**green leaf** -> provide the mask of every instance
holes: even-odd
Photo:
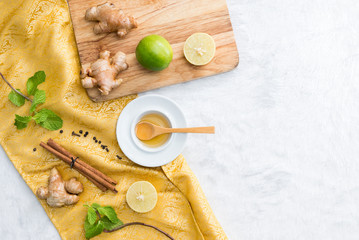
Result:
[[[57,115],[55,114],[50,110],[46,109],[41,109],[40,111],[35,114],[33,118],[37,124],[39,124],[45,121],[46,121],[46,119],[50,116]]]
[[[97,215],[95,209],[91,207],[89,207],[88,210],[87,218],[89,223],[92,225],[96,222],[97,218]]]
[[[117,223],[121,220],[119,220],[115,211],[111,206],[103,206],[105,207],[101,207],[96,210],[98,210],[100,214],[107,216],[109,220],[113,223]]]
[[[9,94],[8,97],[11,102],[15,105],[19,107],[25,104],[25,98],[19,94],[12,90]],[[17,89],[17,90],[21,92],[20,89]]]
[[[107,216],[103,216],[100,220],[102,223],[104,227],[104,229],[109,230],[111,230],[119,226],[123,225],[123,222],[120,220],[119,219],[117,223],[115,223],[111,222]]]
[[[90,206],[93,207],[95,209],[97,209],[101,207],[101,205],[97,203],[94,203]]]
[[[61,128],[62,128],[63,122],[61,118],[53,112],[51,110],[45,109],[43,109],[36,113],[33,118],[36,122],[36,123],[45,128],[49,130],[57,130]]]
[[[94,237],[102,233],[104,229],[103,223],[99,221],[96,224],[92,225],[89,223],[87,218],[86,217],[84,226],[85,230],[85,235],[86,239],[89,239]]]
[[[34,95],[37,90],[37,86],[45,81],[46,75],[44,71],[37,71],[33,76],[29,78],[26,84],[27,89],[27,93],[30,95]]]
[[[89,222],[87,217],[87,215],[84,223],[84,228],[86,233],[86,229],[88,229],[92,227],[93,225],[89,223]]]
[[[37,105],[44,103],[46,99],[46,95],[44,90],[37,90],[35,93],[32,104],[30,108],[30,113],[31,113],[36,109]]]
[[[16,129],[21,129],[26,128],[28,123],[30,122],[32,117],[30,116],[20,116],[16,114],[15,115],[15,121],[14,125],[18,128]]]
[[[57,115],[55,116],[50,116],[43,122],[39,124],[41,126],[46,129],[53,131],[62,128],[63,124],[63,123],[62,119],[58,116]]]

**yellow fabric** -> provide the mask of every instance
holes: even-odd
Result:
[[[84,191],[80,196],[80,202],[73,206],[58,208],[50,208],[44,200],[39,200],[63,239],[85,239],[83,227],[86,211],[82,204],[87,202],[113,206],[118,214],[119,218],[125,222],[138,221],[152,224],[171,234],[176,239],[194,240],[199,239],[227,239],[206,200],[197,180],[181,155],[173,162],[161,168],[146,168],[138,166],[127,159],[118,147],[115,135],[116,120],[124,106],[136,96],[132,96],[102,103],[95,103],[89,100],[79,81],[79,61],[66,0],[1,0],[0,5],[0,70],[15,87],[25,90],[26,80],[38,70],[44,70],[47,76],[46,81],[38,88],[46,90],[47,100],[43,106],[52,110],[62,117],[64,121],[63,132],[46,130],[32,123],[24,130],[16,130],[14,124],[14,114],[27,115],[30,105],[28,101],[23,107],[15,107],[7,98],[10,89],[4,82],[0,81],[0,142],[14,165],[34,193],[40,185],[46,185],[50,169],[56,166],[65,180],[76,176],[84,185]],[[64,146],[79,157],[118,181],[118,195],[108,191],[104,193],[76,171],[39,146],[40,141],[45,141],[50,137]],[[158,190],[158,202],[154,210],[145,214],[134,213],[126,204],[125,194],[129,186],[137,180],[149,180]],[[104,233],[93,239],[168,239],[150,228],[139,226],[132,226],[113,233]],[[81,130],[90,132],[87,138],[71,136],[72,130],[77,131]],[[109,154],[91,139],[95,136],[110,148]],[[117,154],[123,157],[122,161],[116,158]],[[33,148],[38,148],[34,153]]]

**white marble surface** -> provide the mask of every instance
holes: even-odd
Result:
[[[171,97],[181,105],[191,125],[206,125],[213,124],[218,128],[215,136],[190,136],[184,154],[200,182],[216,215],[230,239],[280,240],[297,239],[349,240],[359,238],[359,44],[359,0],[228,0],[229,7],[240,55],[240,63],[237,69],[228,73],[188,83],[165,88],[151,92]],[[2,193],[0,197],[0,239],[59,239],[58,234],[33,194],[28,188],[5,155],[1,151],[0,186]]]

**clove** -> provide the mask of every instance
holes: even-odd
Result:
[[[72,136],[76,136],[80,137],[81,135],[78,134],[73,131],[72,132]]]

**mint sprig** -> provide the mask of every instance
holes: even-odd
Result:
[[[105,230],[111,230],[119,226],[123,225],[123,221],[119,220],[115,211],[111,206],[100,206],[99,204],[95,203],[90,206],[88,205],[83,205],[88,208],[88,212],[85,221],[84,225],[85,231],[85,237],[88,239],[92,238],[100,234]]]
[[[120,219],[118,219],[117,215],[114,209],[110,206],[102,206],[97,203],[93,203],[91,206],[87,204],[83,206],[88,208],[87,216],[84,223],[85,235],[86,239],[92,238],[104,232],[108,233],[113,232],[132,225],[140,225],[152,228],[158,231],[168,237],[169,239],[174,240],[169,234],[158,228],[152,225],[140,222],[132,222],[124,224]]]
[[[26,100],[31,102],[30,110],[29,111],[31,115],[29,116],[25,116],[15,115],[15,121],[14,125],[19,129],[26,128],[29,122],[33,119],[38,124],[44,128],[50,130],[57,130],[63,127],[63,122],[61,118],[52,111],[47,109],[42,109],[36,113],[36,108],[41,104],[45,103],[46,98],[46,94],[44,90],[39,90],[38,87],[41,83],[45,82],[46,75],[44,71],[38,71],[31,77],[27,80],[26,87],[28,95],[33,96],[33,99],[30,98],[22,93],[20,89],[16,89],[6,80],[4,76],[0,73],[0,75],[5,82],[9,85],[12,90],[8,96],[9,100],[15,105],[19,107],[24,105]]]

